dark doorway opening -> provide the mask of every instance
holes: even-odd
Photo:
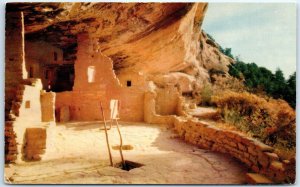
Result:
[[[74,65],[63,65],[56,68],[56,75],[55,82],[51,90],[55,92],[70,91],[72,90],[74,83]]]

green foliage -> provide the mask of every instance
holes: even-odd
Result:
[[[233,60],[234,58],[231,52],[231,48],[228,48],[222,49],[222,47],[220,47],[220,51],[225,55],[232,58]]]
[[[289,78],[286,83],[287,85],[285,91],[284,99],[289,102],[290,106],[291,105],[294,109],[296,105],[296,72],[294,72]]]
[[[236,66],[230,65],[229,68],[229,74],[234,77],[241,79],[242,79],[242,74],[240,70],[239,69],[239,68],[234,67]],[[235,65],[237,65],[236,63]]]
[[[229,67],[229,74],[234,77],[241,79],[244,79],[244,82],[247,87],[251,88],[254,92],[262,90],[272,97],[276,99],[283,99],[287,101],[294,109],[296,105],[296,72],[287,80],[285,80],[283,72],[278,68],[274,74],[269,70],[263,67],[259,67],[254,63],[245,63],[241,61],[237,61],[237,62]]]
[[[231,52],[231,48],[227,48],[223,49],[220,45],[219,48],[220,52],[221,52],[225,55],[233,59],[234,59],[234,57]]]
[[[215,42],[215,40],[210,34],[206,33],[207,37],[213,41]]]

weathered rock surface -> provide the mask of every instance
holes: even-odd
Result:
[[[193,85],[208,79],[208,70],[215,69],[227,71],[227,65],[233,61],[218,51],[217,45],[207,37],[205,33],[201,31],[201,26],[207,7],[207,3],[98,3],[14,3],[7,6],[7,11],[23,11],[24,15],[25,31],[27,40],[43,40],[51,43],[61,48],[66,52],[65,56],[71,55],[75,55],[77,40],[77,34],[87,32],[93,38],[95,50],[101,51],[105,55],[112,59],[113,63],[113,67],[117,75],[130,71],[156,75],[156,80],[160,74],[164,80],[167,73],[174,72],[180,72],[188,75],[173,74],[172,76],[176,75],[179,83],[186,82],[181,80],[188,78],[189,85],[183,84],[184,91],[191,90]]]

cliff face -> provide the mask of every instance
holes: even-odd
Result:
[[[77,42],[77,35],[84,32],[88,33],[93,42],[94,50],[102,53],[113,61],[113,69],[118,77],[131,72],[145,75],[146,79],[162,84],[177,81],[185,91],[190,91],[209,79],[208,70],[213,69],[217,69],[227,71],[227,65],[233,61],[220,53],[215,43],[207,38],[206,34],[201,31],[201,26],[208,4],[206,3],[89,3],[14,3],[7,6],[7,11],[23,11],[25,25],[26,39],[31,41],[38,40],[44,40],[64,50],[65,60],[69,59],[73,60],[76,59]]]
[[[203,67],[205,69],[209,71],[210,70],[216,70],[224,72],[228,72],[228,65],[234,63],[234,60],[220,52],[219,48],[220,46],[214,41],[208,37],[206,33],[203,31],[201,32],[200,43],[200,51],[198,54],[197,58],[198,58],[200,63],[199,65]]]

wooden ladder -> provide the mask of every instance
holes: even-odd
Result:
[[[106,137],[106,141],[109,154],[110,162],[111,166],[113,166],[112,156],[111,153],[108,136],[107,130],[109,130],[111,129],[114,122],[115,122],[119,136],[120,141],[119,150],[122,163],[123,170],[127,168],[126,165],[123,154],[122,149],[123,145],[123,141],[121,133],[119,126],[118,120],[119,118],[118,113],[115,114],[116,108],[117,106],[117,111],[121,110],[120,109],[120,104],[118,105],[116,105],[120,102],[117,100],[111,100],[111,102],[114,101],[113,104],[113,109],[111,115],[110,124],[110,128],[108,129],[106,125],[106,121],[102,105],[102,102],[100,102],[100,106],[102,115],[104,122],[104,128]]]

